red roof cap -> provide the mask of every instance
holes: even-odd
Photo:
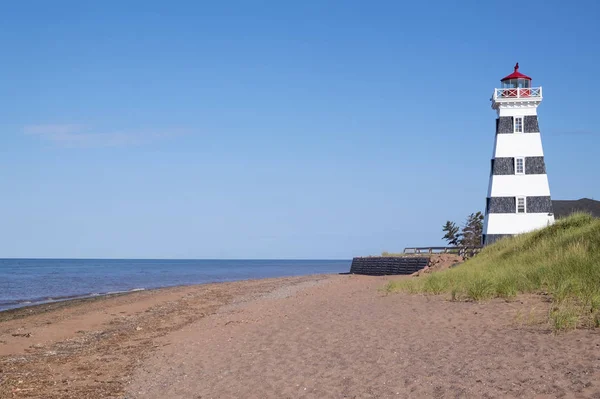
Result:
[[[503,81],[511,79],[519,79],[519,78],[523,79],[532,80],[531,78],[523,74],[518,71],[519,67],[519,65],[517,62],[514,68],[514,72],[500,80]]]

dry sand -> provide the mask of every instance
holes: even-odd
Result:
[[[336,275],[260,280],[149,291],[89,301],[78,301],[0,313],[0,397],[71,398],[322,398],[453,397],[600,398],[600,334],[592,329],[553,335],[544,320],[549,304],[543,297],[525,296],[510,302],[497,300],[483,303],[450,302],[441,297],[397,294],[387,295],[380,290],[391,277]]]

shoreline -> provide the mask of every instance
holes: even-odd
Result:
[[[14,308],[0,310],[0,323],[5,321],[25,318],[33,315],[50,312],[77,305],[96,302],[112,298],[131,295],[138,293],[154,293],[164,291],[186,288],[190,288],[232,283],[260,281],[274,281],[282,279],[325,276],[346,275],[350,273],[337,273],[333,274],[316,274],[274,277],[242,279],[227,281],[216,281],[194,284],[186,284],[148,288],[137,288],[126,291],[91,294],[56,300],[37,303],[27,304]]]
[[[22,318],[36,314],[49,312],[59,310],[66,307],[93,302],[100,301],[106,299],[132,294],[143,291],[146,292],[172,288],[177,288],[175,287],[160,287],[162,288],[150,289],[148,290],[144,289],[132,291],[127,291],[94,295],[80,296],[58,300],[37,303],[27,304],[19,307],[0,310],[0,322]]]
[[[130,291],[136,289],[152,289],[253,279],[285,277],[349,271],[350,260],[334,260],[242,259],[236,260],[218,259],[53,259],[0,259],[0,277],[5,284],[0,296],[0,312],[36,305],[89,297]]]
[[[348,272],[340,273],[311,274],[303,275],[295,275],[272,277],[258,278],[236,279],[217,281],[210,281],[199,283],[170,285],[146,288],[146,287],[133,288],[129,290],[119,291],[111,291],[104,293],[87,293],[62,297],[59,296],[42,300],[18,300],[19,306],[0,309],[0,322],[7,319],[8,315],[16,313],[22,313],[18,311],[28,311],[39,307],[48,311],[59,308],[63,306],[69,306],[65,303],[74,303],[99,300],[99,299],[131,294],[137,292],[145,292],[186,287],[192,287],[213,284],[220,284],[245,281],[265,280],[298,277],[304,277],[324,275],[340,275],[351,274]],[[19,317],[25,317],[25,314]]]
[[[4,312],[9,312],[15,310],[23,309],[38,306],[77,300],[91,299],[101,297],[124,294],[140,291],[146,291],[146,288],[136,288],[129,290],[101,293],[87,293],[79,295],[73,295],[61,297],[60,296],[26,300],[16,300],[2,303],[2,305],[15,305],[17,306],[0,309],[0,315]],[[170,287],[158,287],[152,289],[168,288]]]

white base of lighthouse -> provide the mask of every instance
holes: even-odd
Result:
[[[484,246],[490,244],[501,238],[526,232],[545,227],[553,223],[554,219],[550,192],[537,116],[537,107],[541,101],[541,88],[518,88],[506,93],[506,89],[495,89],[492,107],[498,111],[498,117],[496,127],[496,135],[487,197],[483,235]]]
[[[546,213],[532,213],[524,215],[508,214],[490,214],[487,221],[487,228],[484,229],[486,235],[497,236],[508,236],[528,232],[540,228],[545,227],[554,222],[554,217],[550,216]]]

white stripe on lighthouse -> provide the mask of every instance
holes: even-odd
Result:
[[[546,174],[539,174],[535,175],[492,175],[488,191],[488,197],[521,196],[550,196],[548,178]]]
[[[514,133],[510,134],[496,134],[496,141],[494,158],[505,157],[513,157],[520,156],[524,157],[529,156],[543,156],[543,151],[541,137],[541,133]]]
[[[511,116],[533,116],[537,115],[536,109],[531,107],[526,107],[528,108],[499,108],[498,116],[500,117]]]
[[[527,232],[535,229],[544,227],[552,223],[547,213],[509,214],[496,214],[492,213],[487,215],[487,225],[486,234],[507,234],[512,235]]]

